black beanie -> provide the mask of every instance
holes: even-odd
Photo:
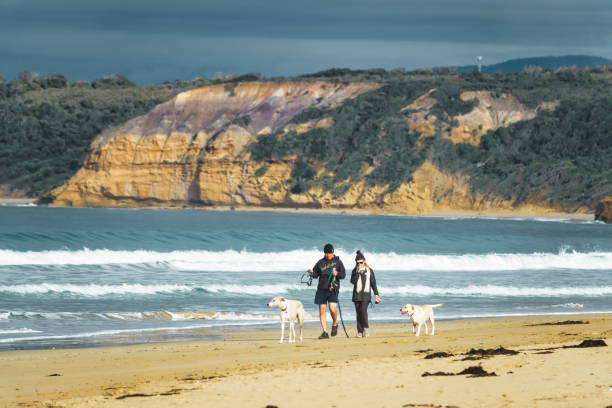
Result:
[[[359,249],[356,253],[355,261],[360,260],[365,260],[365,258],[363,254],[362,254],[360,250]]]
[[[332,244],[331,243],[327,243],[324,247],[324,253],[334,253],[334,249]]]

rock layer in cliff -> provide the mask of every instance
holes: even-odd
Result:
[[[273,132],[308,107],[329,108],[381,85],[373,83],[284,82],[250,82],[205,87],[180,94],[169,102],[159,105],[148,114],[132,120],[118,129],[107,130],[94,141],[82,162],[82,168],[65,184],[51,191],[45,199],[55,205],[90,206],[125,206],[203,204],[266,204],[278,201],[275,194],[263,191],[259,181],[250,173],[254,164],[249,162],[245,147],[257,134]],[[266,179],[274,184],[284,181],[291,167],[281,163],[268,171]],[[310,127],[329,126],[330,120],[321,120],[314,123],[300,125],[303,132]]]
[[[338,106],[348,99],[378,88],[377,83],[281,82],[251,82],[212,86],[186,92],[159,106],[146,115],[132,120],[120,128],[107,130],[95,140],[82,162],[82,168],[65,184],[51,191],[46,198],[53,205],[111,207],[211,205],[226,205],[363,209],[402,213],[425,214],[437,211],[476,210],[516,210],[511,199],[480,195],[473,192],[467,177],[442,171],[427,159],[412,174],[411,179],[391,188],[387,185],[369,185],[364,179],[340,182],[336,191],[315,184],[306,191],[292,191],[289,181],[298,156],[260,162],[251,159],[247,146],[260,135],[277,132],[280,138],[291,132],[302,134],[314,128],[328,128],[333,126],[333,118],[304,119],[303,123],[294,123],[290,120],[309,107],[325,109]],[[471,92],[461,97],[478,100],[473,111],[455,118],[459,124],[451,129],[447,137],[454,141],[477,143],[482,132],[533,117],[535,112],[525,108],[510,96],[493,97],[489,92]],[[410,111],[406,119],[412,129],[423,133],[439,131],[440,126],[447,128],[449,124],[439,123],[428,113],[436,102],[431,96],[432,90],[413,101],[405,109]],[[326,163],[312,163],[319,178],[326,176]],[[547,210],[536,205],[523,205],[522,210],[542,212]]]

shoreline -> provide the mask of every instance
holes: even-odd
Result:
[[[38,199],[32,198],[18,198],[4,197],[0,197],[0,204],[35,204],[37,200]]]
[[[351,215],[372,215],[395,216],[417,217],[466,218],[487,219],[485,218],[514,219],[554,219],[587,220],[594,220],[594,213],[570,213],[550,211],[551,212],[502,211],[458,210],[433,211],[428,213],[408,213],[388,212],[378,209],[351,209],[317,208],[269,207],[247,206],[224,206],[200,207],[185,207],[185,209],[192,209],[218,211],[264,212],[279,213],[309,213]],[[149,209],[155,209],[160,207],[146,207]],[[164,207],[164,209],[174,209],[174,207]]]
[[[346,338],[340,329],[338,337],[328,340],[316,340],[321,328],[315,323],[305,326],[303,343],[279,344],[280,329],[240,331],[228,330],[220,340],[77,349],[12,351],[0,353],[0,405],[13,406],[111,407],[178,406],[196,407],[204,405],[213,407],[236,406],[401,406],[527,406],[548,407],[571,406],[605,406],[612,394],[612,361],[609,357],[612,344],[612,312],[607,314],[553,315],[467,319],[436,322],[436,336],[413,336],[411,324],[372,324],[372,334],[368,339]],[[471,349],[496,349],[500,347],[517,353],[487,356],[467,354]],[[456,374],[462,370],[474,366],[496,375],[476,378]],[[338,385],[331,393],[322,392],[315,378],[335,378]],[[573,348],[585,340],[603,340],[608,347]],[[431,353],[447,353],[453,356],[424,359]],[[424,377],[424,373],[444,372],[452,375]],[[356,329],[352,325],[346,329],[352,337]]]
[[[379,209],[349,209],[325,208],[279,207],[247,206],[217,205],[210,206],[154,206],[132,207],[72,207],[58,206],[53,208],[91,208],[149,210],[169,210],[173,211],[186,210],[218,211],[227,212],[233,211],[242,212],[287,213],[304,213],[338,215],[376,215],[417,217],[464,218],[485,219],[489,218],[498,219],[534,219],[590,221],[594,220],[594,213],[571,213],[552,211],[539,212],[533,211],[463,210],[444,210],[416,213],[387,212]],[[37,198],[20,198],[0,197],[0,205],[30,204],[35,205]]]
[[[116,336],[125,336],[132,333],[140,334],[153,340],[146,341],[135,338],[132,342],[119,343],[112,339],[91,343],[64,345],[51,343],[44,345],[29,347],[21,345],[16,349],[0,349],[0,355],[17,351],[66,350],[83,350],[95,348],[109,348],[141,346],[149,343],[162,345],[195,342],[205,342],[221,340],[226,340],[224,336],[239,337],[248,337],[248,333],[265,332],[276,332],[279,323],[276,319],[277,315],[273,314],[271,321],[259,324],[231,324],[215,326],[198,327],[150,328],[141,332],[136,329],[117,330]],[[563,318],[580,319],[584,316],[612,316],[612,311],[571,312],[565,311],[556,313],[488,315],[475,316],[441,317],[436,316],[436,325],[440,322],[457,322],[505,319],[522,319],[531,318],[535,319],[544,318],[548,319]],[[369,317],[370,325],[394,328],[408,324],[406,316],[395,319],[378,318]],[[312,328],[319,325],[318,315],[313,315],[305,320],[305,327]],[[177,337],[182,337],[177,334],[186,332],[194,332],[199,334],[192,334],[187,337],[197,337],[196,341],[192,339],[170,340],[173,334]],[[347,331],[354,325],[356,321],[352,320],[345,323]],[[159,332],[158,337],[150,337],[150,331]],[[88,333],[86,337],[94,337],[96,336]],[[71,339],[70,335],[66,335],[66,339]],[[338,328],[342,328],[340,322]],[[338,332],[343,334],[342,329]],[[288,331],[286,326],[286,336]],[[167,340],[158,340],[162,338]]]

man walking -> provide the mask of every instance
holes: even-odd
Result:
[[[338,328],[337,321],[337,311],[339,286],[340,284],[339,280],[344,279],[346,275],[344,266],[339,257],[334,255],[334,247],[329,243],[324,246],[324,255],[309,272],[313,278],[319,278],[314,303],[319,305],[319,314],[321,325],[323,331],[318,339],[328,339],[329,335],[327,331],[326,316],[326,305],[329,304],[329,310],[333,321],[332,324],[331,336],[336,336]]]

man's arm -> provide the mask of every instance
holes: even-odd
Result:
[[[337,279],[344,279],[346,276],[346,274],[344,266],[341,260],[339,259],[338,258],[338,263],[336,269],[338,273],[337,277],[339,278]]]
[[[320,266],[318,261],[313,268],[309,270],[309,272],[312,276],[313,278],[317,278],[320,276],[321,272]]]

